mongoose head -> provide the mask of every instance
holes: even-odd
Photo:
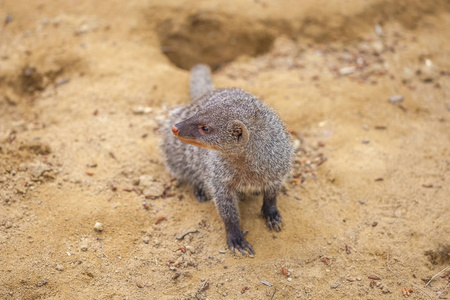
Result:
[[[209,149],[228,153],[238,152],[248,143],[250,135],[247,127],[239,116],[239,114],[233,114],[229,107],[220,104],[210,106],[200,111],[192,117],[174,125],[172,129],[173,134],[182,142]]]

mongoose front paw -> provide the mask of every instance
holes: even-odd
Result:
[[[244,249],[245,250],[251,255],[255,254],[255,252],[250,244],[246,241],[241,232],[238,233],[240,234],[229,234],[227,238],[227,243],[229,248],[234,255],[235,253],[235,249],[237,249],[244,257],[245,255]]]
[[[195,185],[194,188],[194,194],[198,201],[200,202],[204,202],[208,200],[209,200],[204,192],[202,188],[197,185]]]
[[[265,209],[263,208],[262,212],[268,226],[271,231],[272,231],[274,227],[276,231],[279,232],[282,228],[282,218],[278,210],[279,209]]]

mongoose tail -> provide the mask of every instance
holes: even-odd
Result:
[[[202,95],[210,91],[214,90],[214,86],[211,80],[211,71],[208,65],[202,64],[198,64],[191,69],[190,82],[190,90],[191,100],[193,101],[197,99]]]

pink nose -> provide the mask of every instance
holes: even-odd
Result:
[[[172,131],[175,136],[178,136],[179,130],[174,124],[172,127]]]

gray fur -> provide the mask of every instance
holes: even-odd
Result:
[[[251,191],[264,192],[264,201],[262,212],[270,228],[281,229],[281,217],[276,206],[276,196],[283,182],[290,171],[293,152],[290,138],[283,123],[275,111],[252,95],[240,89],[233,88],[217,89],[204,93],[197,98],[199,91],[208,91],[212,84],[202,76],[197,76],[200,72],[204,74],[205,65],[193,67],[191,78],[191,86],[196,86],[194,93],[191,87],[192,104],[173,109],[168,123],[163,129],[164,138],[162,148],[166,157],[166,164],[171,173],[179,180],[194,186],[194,192],[199,200],[213,199],[226,227],[228,247],[238,249],[242,254],[244,249],[251,253],[255,251],[244,238],[240,230],[237,202],[239,193]],[[173,124],[180,128],[180,136],[185,130],[206,124],[211,127],[211,134],[196,135],[195,139],[216,150],[206,149],[182,142],[170,131]],[[234,124],[241,124],[248,137],[248,141],[244,139],[244,135],[234,134],[233,129]],[[196,85],[206,83],[206,87],[202,89]],[[196,83],[197,77],[201,81]]]

